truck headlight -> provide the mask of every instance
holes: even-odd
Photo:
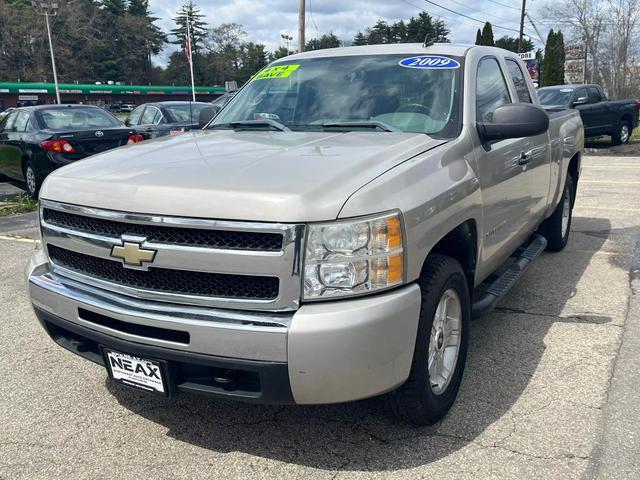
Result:
[[[398,213],[391,213],[375,217],[309,225],[306,248],[304,275],[304,300],[352,296],[389,288],[404,282],[403,238],[402,220]]]

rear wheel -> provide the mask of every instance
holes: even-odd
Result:
[[[617,130],[612,136],[612,144],[617,145],[626,144],[630,140],[632,131],[631,126],[628,121],[622,120],[619,124]]]
[[[470,319],[470,299],[467,281],[461,266],[455,259],[434,253],[427,260],[419,284],[422,296],[421,310],[413,360],[409,377],[405,383],[387,396],[388,404],[393,415],[403,421],[420,426],[433,424],[446,415],[456,398],[461,382],[467,353]]]
[[[575,188],[575,184],[571,174],[568,173],[562,198],[551,216],[543,222],[538,231],[547,239],[547,250],[554,251],[559,251],[563,250],[568,242],[572,218],[572,212]]]
[[[31,161],[27,160],[24,165],[24,169],[23,171],[28,194],[35,199],[37,199],[39,191],[41,184],[41,180],[35,170]]]

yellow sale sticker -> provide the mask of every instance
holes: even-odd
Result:
[[[287,78],[295,71],[299,68],[300,64],[294,64],[290,65],[278,65],[266,68],[258,73],[254,76],[254,80],[268,79],[275,78]]]

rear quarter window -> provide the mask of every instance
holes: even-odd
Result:
[[[506,59],[506,62],[510,76],[514,84],[517,94],[519,102],[524,103],[532,103],[532,102],[528,86],[524,75],[519,65],[515,60],[511,59]]]

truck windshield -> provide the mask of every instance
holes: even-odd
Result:
[[[545,106],[562,105],[568,105],[573,93],[573,89],[569,88],[554,88],[552,89],[542,89],[538,91],[538,96],[541,104]]]
[[[230,103],[214,120],[208,128],[233,128],[241,124],[247,127],[265,129],[278,124],[291,130],[353,130],[414,132],[447,137],[458,136],[460,128],[460,94],[461,60],[453,57],[439,57],[445,66],[423,65],[413,66],[412,55],[372,55],[368,56],[343,56],[283,61],[262,70],[238,93]]]

